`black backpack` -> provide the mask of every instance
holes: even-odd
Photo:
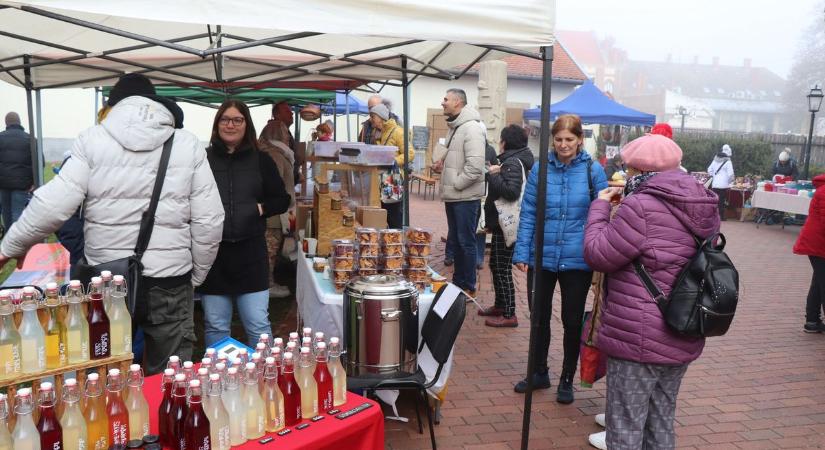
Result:
[[[638,260],[633,262],[637,273],[656,302],[666,323],[674,331],[687,337],[708,337],[725,335],[732,322],[738,301],[739,273],[723,250],[726,242],[724,236],[720,232],[703,241],[694,237],[699,245],[696,254],[678,275],[669,296],[665,296]]]

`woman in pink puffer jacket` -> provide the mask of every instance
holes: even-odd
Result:
[[[607,273],[607,292],[597,342],[598,347],[608,355],[606,428],[608,449],[668,448],[675,448],[673,424],[677,396],[681,381],[689,363],[700,356],[705,339],[688,338],[676,334],[667,327],[655,302],[634,270],[633,261],[639,260],[665,294],[669,293],[678,274],[698,250],[694,236],[704,240],[719,231],[718,198],[691,176],[679,170],[682,152],[676,143],[662,136],[648,135],[630,142],[620,153],[630,175],[625,191],[625,197],[614,218],[610,219],[610,199],[621,192],[619,188],[609,188],[601,192],[590,208],[584,242],[584,257],[590,268]]]

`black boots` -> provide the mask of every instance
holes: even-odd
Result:
[[[559,384],[557,390],[557,402],[563,404],[571,404],[574,400],[574,395],[573,384],[574,372],[563,372],[560,378]]]
[[[550,388],[551,384],[549,378],[549,374],[546,370],[542,372],[538,372],[533,375],[533,389],[546,389]],[[527,382],[526,378],[517,383],[514,388],[514,391],[518,393],[525,393],[527,389]]]

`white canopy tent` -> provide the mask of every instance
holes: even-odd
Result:
[[[419,76],[455,80],[480,61],[518,54],[543,60],[544,73],[541,105],[549,105],[555,0],[524,0],[516,4],[493,0],[301,0],[258,1],[180,0],[109,1],[85,0],[0,0],[0,79],[27,89],[30,129],[35,131],[32,92],[39,98],[40,89],[111,85],[124,73],[141,72],[158,85],[190,86],[230,94],[241,91],[269,87],[296,87],[334,90],[371,89],[381,85],[400,86],[403,90],[403,117],[407,119],[409,108],[408,85]],[[536,246],[543,248],[544,197],[549,136],[549,108],[542,108]],[[525,399],[525,416],[522,447],[526,448],[532,395],[530,389]],[[533,347],[536,324],[532,324],[530,352]],[[408,137],[408,120],[404,120],[405,144]],[[532,357],[528,357],[528,374],[533,372]],[[408,204],[405,198],[405,223],[409,218]],[[536,266],[541,264],[539,251]]]

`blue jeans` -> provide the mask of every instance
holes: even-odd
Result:
[[[477,256],[477,266],[483,266],[484,261],[484,257],[486,245],[486,233],[476,234]],[[448,235],[448,239],[447,243],[445,247],[445,260],[454,260],[454,256],[455,252],[454,247],[456,244],[453,238],[452,246]]]
[[[445,207],[448,224],[448,241],[447,246],[453,248],[454,270],[453,283],[462,289],[475,291],[476,287],[476,265],[478,261],[478,247],[476,233],[480,211],[480,201],[449,202],[445,203]]]
[[[261,334],[266,333],[271,335],[271,324],[268,317],[269,295],[268,290],[231,296],[227,295],[203,295],[201,300],[204,311],[205,344],[208,348],[223,338],[230,336],[233,305],[233,301],[237,303],[238,312],[247,335],[247,342],[249,346],[254,348],[258,341]]]
[[[3,224],[6,230],[9,230],[14,222],[18,220],[23,211],[27,205],[29,200],[29,193],[26,191],[1,189],[0,192],[0,207],[2,207],[2,218]]]

